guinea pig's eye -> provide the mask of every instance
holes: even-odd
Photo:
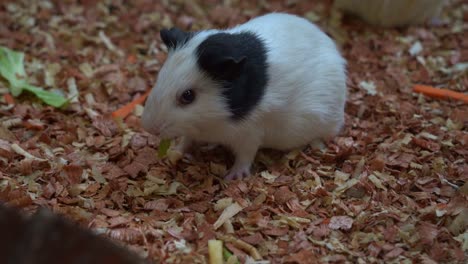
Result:
[[[195,100],[195,94],[194,90],[190,89],[186,89],[180,96],[179,99],[179,103],[182,105],[187,105],[191,103]]]

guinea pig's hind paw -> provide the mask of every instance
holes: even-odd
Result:
[[[324,142],[323,140],[318,139],[310,143],[311,148],[315,150],[325,151],[327,147]]]
[[[173,165],[175,164],[183,158],[184,154],[184,153],[181,152],[176,150],[170,149],[169,149],[167,153],[167,156],[169,160]]]
[[[250,170],[248,167],[244,167],[246,168],[232,169],[228,172],[224,178],[228,181],[237,180],[237,179],[241,180],[250,176]]]

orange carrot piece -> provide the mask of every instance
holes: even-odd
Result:
[[[129,56],[128,54],[127,61],[128,63],[133,64],[137,62],[137,59],[135,55],[134,54],[130,54]]]
[[[124,118],[129,115],[138,104],[142,104],[148,96],[150,92],[150,90],[149,90],[144,93],[144,94],[137,98],[132,101],[126,105],[118,109],[112,113],[112,115],[114,118],[121,117],[119,118]]]
[[[463,101],[468,104],[468,95],[463,93],[453,91],[446,89],[441,89],[425,85],[414,85],[413,87],[413,91],[424,94],[430,97],[435,98],[441,98],[443,99],[450,98]]]
[[[4,98],[7,103],[7,104],[11,105],[15,103],[15,101],[11,94],[7,93],[8,94],[4,94]]]

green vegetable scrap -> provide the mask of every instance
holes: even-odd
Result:
[[[225,261],[228,261],[231,257],[235,256],[225,247],[223,247],[223,257]],[[241,264],[240,263],[237,259],[237,257],[233,262],[233,263],[237,264]]]
[[[167,139],[164,139],[160,141],[158,152],[158,156],[161,158],[165,157],[167,154],[169,148],[171,144],[171,141]]]
[[[50,92],[38,87],[32,85],[27,82],[26,74],[24,66],[24,53],[14,51],[5,47],[0,46],[0,75],[9,82],[10,86],[10,91],[13,96],[17,97],[25,90],[34,94],[45,103],[55,107],[61,107],[70,101],[62,96],[56,93]]]

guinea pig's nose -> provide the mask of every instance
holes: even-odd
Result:
[[[150,122],[143,122],[142,125],[143,129],[152,134],[159,134],[161,130],[161,126]]]
[[[152,116],[144,112],[141,118],[141,125],[143,129],[150,133],[155,134],[159,133],[161,128],[161,126],[157,124]]]

